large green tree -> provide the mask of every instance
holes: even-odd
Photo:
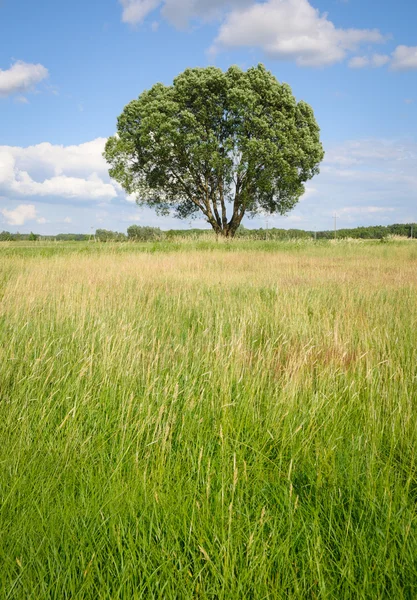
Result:
[[[187,69],[175,79],[172,86],[157,84],[127,105],[118,119],[117,134],[107,141],[104,155],[110,165],[110,174],[128,193],[136,196],[138,204],[153,207],[161,214],[173,213],[180,218],[188,218],[203,214],[216,233],[232,238],[245,214],[252,216],[258,213],[285,214],[292,209],[304,192],[304,183],[318,173],[318,166],[324,155],[317,124],[311,107],[303,101],[297,102],[288,84],[282,84],[261,64],[244,72],[235,65],[224,72],[215,67]]]

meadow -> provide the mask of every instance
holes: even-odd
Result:
[[[158,244],[0,243],[0,597],[6,599],[130,600],[143,599],[415,599],[417,595],[417,241],[376,242],[162,242]]]

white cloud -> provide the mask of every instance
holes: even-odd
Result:
[[[0,97],[4,97],[18,93],[22,94],[34,88],[38,83],[47,78],[49,74],[47,69],[42,64],[31,64],[21,61],[17,61],[7,70],[0,70]]]
[[[15,180],[11,183],[10,187],[12,191],[21,196],[57,196],[69,199],[104,199],[111,200],[117,196],[114,186],[109,183],[105,183],[95,174],[91,175],[88,179],[64,176],[58,176],[39,182],[34,180],[25,172],[20,172]]]
[[[322,66],[329,65],[342,61],[350,51],[354,51],[364,43],[380,43],[386,40],[377,29],[339,29],[328,19],[326,14],[322,14],[306,0],[269,0],[261,4],[256,3],[245,9],[232,11],[227,17],[221,27],[213,48],[248,46],[261,48],[273,58],[284,60],[294,60],[299,66]]]
[[[360,69],[369,66],[370,62],[370,61],[369,57],[363,56],[356,56],[352,58],[351,58],[348,64],[349,68]]]
[[[115,185],[109,181],[106,163],[102,155],[106,139],[100,138],[90,142],[74,146],[63,146],[44,143],[24,148],[20,147],[0,146],[0,191],[18,197],[56,197],[66,199],[91,200],[110,200],[119,196]]]
[[[392,57],[392,61],[391,65],[392,69],[397,70],[412,70],[417,69],[417,46],[413,47],[403,45],[399,45],[394,51]]]
[[[312,197],[313,196],[317,195],[318,191],[316,188],[310,185],[306,185],[305,188],[305,192],[301,198],[300,201],[302,201]]]
[[[209,21],[215,19],[219,19],[225,11],[235,7],[245,7],[250,5],[253,0],[165,0],[162,12],[163,16],[177,27],[185,27],[189,21],[195,19],[200,19],[204,21]]]
[[[54,145],[48,142],[44,142],[33,146],[24,147],[0,146],[0,152],[6,151],[15,159],[18,164],[20,169],[29,171],[33,170],[46,169],[50,174],[57,175],[67,174],[68,175],[87,175],[93,173],[97,173],[103,175],[107,174],[107,165],[105,160],[102,155],[106,141],[106,138],[98,138],[94,140],[77,145],[63,146],[65,145]]]
[[[123,8],[122,18],[123,22],[134,24],[139,23],[150,13],[157,8],[160,4],[160,0],[119,0]]]
[[[134,24],[140,23],[150,14],[155,10],[162,7],[162,15],[171,23],[178,27],[185,27],[189,21],[195,19],[210,20],[214,18],[219,18],[225,10],[235,6],[246,6],[250,4],[252,0],[118,0],[123,8],[122,18],[123,22]]]
[[[391,56],[379,54],[374,54],[371,56],[356,56],[350,59],[348,66],[351,68],[359,69],[369,67],[378,68],[390,63],[391,70],[404,71],[417,69],[417,47],[410,47],[402,45],[397,47],[394,51]]]
[[[68,224],[72,223],[72,218],[68,216],[64,218],[63,221],[63,222]]]
[[[0,212],[3,216],[7,224],[17,226],[24,225],[26,221],[35,220],[37,215],[35,206],[32,204],[21,204],[13,210],[4,209],[0,209]]]
[[[136,203],[137,197],[138,196],[134,193],[132,194],[130,194],[126,195],[126,200],[131,203]],[[120,189],[122,189],[121,187],[120,185]]]
[[[383,66],[389,63],[390,59],[390,57],[386,55],[376,54],[374,54],[371,59],[371,66],[375,68],[378,68]]]
[[[37,223],[40,224],[45,224],[49,222],[45,217],[41,217],[37,219]]]
[[[390,57],[386,55],[378,54],[374,54],[371,56],[356,56],[351,59],[347,65],[351,68],[359,69],[367,67],[379,68],[385,65],[390,61]]]

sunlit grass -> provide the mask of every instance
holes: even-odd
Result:
[[[0,598],[118,599],[417,598],[417,409],[417,243],[301,243],[190,241],[154,244],[0,244]]]

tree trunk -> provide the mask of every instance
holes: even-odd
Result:
[[[229,222],[227,219],[226,210],[226,205],[222,187],[221,186],[220,194],[221,216],[218,212],[216,198],[211,197],[211,203],[208,197],[202,202],[204,208],[201,208],[206,217],[216,234],[228,239],[235,237],[236,232],[242,221],[245,211],[238,195],[235,198],[233,209],[233,214]]]
[[[236,226],[230,224],[232,223],[227,223],[225,226],[220,229],[220,234],[224,237],[228,239],[234,238],[237,230],[240,223]]]

